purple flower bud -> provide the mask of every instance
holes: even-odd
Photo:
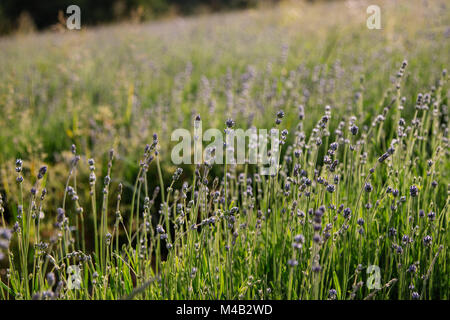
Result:
[[[412,185],[410,188],[410,194],[412,197],[416,197],[418,193],[418,187],[416,185]]]
[[[37,178],[40,179],[42,179],[45,174],[46,174],[47,170],[47,166],[42,166],[39,170]]]
[[[365,184],[364,188],[367,193],[370,193],[373,189],[372,185],[369,183],[365,183]]]
[[[432,237],[429,235],[428,235],[424,237],[423,240],[425,246],[430,246],[432,242]]]
[[[284,111],[281,110],[277,112],[277,118],[279,119],[283,118],[285,114]]]
[[[232,128],[235,124],[235,122],[231,119],[227,119],[226,121],[226,125],[228,128]]]

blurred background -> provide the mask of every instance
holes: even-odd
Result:
[[[1,0],[0,5],[0,35],[16,32],[27,32],[46,29],[59,24],[66,8],[71,5],[77,5],[81,8],[83,25],[92,25],[122,21],[144,21],[158,18],[185,15],[199,14],[248,8],[252,8],[263,5],[273,5],[281,0],[100,0],[96,1],[82,0],[48,0],[44,1],[24,0]]]

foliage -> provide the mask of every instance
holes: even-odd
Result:
[[[448,162],[448,32],[449,12],[438,2],[404,1],[395,6],[390,2],[382,2],[382,31],[365,28],[365,3],[298,4],[282,5],[273,10],[248,11],[140,25],[125,24],[63,34],[49,33],[0,40],[0,169],[1,249],[6,274],[0,284],[0,296],[4,299],[117,299],[121,298],[182,299],[449,299]],[[236,128],[277,128],[284,131],[276,176],[262,176],[254,165],[183,165],[181,170],[172,164],[170,133],[177,128],[191,129],[195,116],[200,115],[204,128],[226,129],[226,119],[233,118]],[[69,265],[81,267],[81,290],[70,289]],[[369,288],[370,265],[380,266],[380,289]]]

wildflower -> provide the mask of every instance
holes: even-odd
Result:
[[[289,261],[288,259],[288,265],[292,267],[294,267],[298,265],[298,261],[294,259],[290,259]]]
[[[343,214],[343,215],[345,219],[349,219],[351,215],[351,211],[352,212],[350,208],[348,208],[348,207],[344,209]]]
[[[294,238],[294,241],[297,243],[304,243],[305,239],[303,235],[299,234],[300,235],[296,235]]]
[[[357,224],[361,226],[363,226],[365,222],[363,218],[359,218],[357,221]]]
[[[329,184],[327,187],[327,191],[331,193],[333,193],[335,190],[335,186],[333,184]]]
[[[436,216],[435,212],[431,211],[432,212],[428,213],[428,217],[430,221],[434,221],[435,220],[435,216]]]
[[[423,240],[425,246],[427,246],[431,245],[432,241],[432,237],[429,235],[428,235],[424,237]]]
[[[408,235],[403,235],[402,239],[402,243],[406,245],[406,244],[410,242],[410,237],[409,239]]]
[[[22,169],[23,161],[21,159],[17,159],[16,162],[16,172],[19,173],[23,170]]]
[[[317,137],[316,141],[316,145],[319,146],[322,144],[322,139],[319,137]]]
[[[415,264],[411,264],[408,269],[407,272],[414,273],[417,271],[417,268]]]
[[[230,214],[234,214],[238,212],[239,209],[236,207],[232,207],[230,210]]]
[[[41,198],[40,198],[42,202],[44,200],[45,196],[47,193],[47,189],[45,188],[44,187],[41,193]]]
[[[359,129],[356,125],[352,125],[350,128],[351,133],[354,135],[356,135],[358,133],[358,129]]]
[[[378,162],[382,163],[383,162],[389,157],[389,153],[384,153],[383,155],[378,158]]]
[[[40,179],[42,179],[45,174],[46,174],[47,170],[47,166],[42,166],[39,170],[37,178]]]
[[[277,112],[277,118],[281,119],[282,118],[283,118],[285,114],[284,111],[281,110]]]
[[[234,127],[235,123],[234,120],[230,119],[227,119],[226,121],[226,125],[229,129],[230,128]]]
[[[370,193],[373,189],[372,185],[369,183],[365,183],[365,184],[364,188],[367,193]]]
[[[336,151],[338,147],[338,143],[334,142],[330,144],[330,149],[334,151]]]
[[[337,295],[337,291],[334,289],[330,289],[329,292],[329,297],[331,300],[335,300]]]
[[[0,228],[0,239],[1,239],[5,240],[9,242],[11,240],[12,234],[11,230],[6,228]]]
[[[55,274],[53,272],[49,272],[46,276],[47,282],[50,287],[54,287],[53,286],[55,283]]]
[[[57,220],[58,222],[62,222],[63,221],[65,217],[65,213],[64,209],[60,208],[58,208],[57,211]]]
[[[394,228],[390,228],[388,232],[389,236],[391,237],[395,237],[397,233],[397,230]]]
[[[175,172],[172,177],[173,182],[174,181],[177,181],[180,177],[183,172],[183,169],[181,168],[177,168]]]
[[[41,294],[43,300],[53,299],[52,298],[54,297],[54,293],[51,291],[50,290],[42,292],[42,296]]]
[[[165,231],[161,225],[157,225],[156,230],[156,232],[160,234],[164,234],[165,232]]]
[[[106,233],[105,238],[107,246],[108,245],[110,244],[112,237],[111,233],[107,232],[109,233]]]
[[[312,271],[316,273],[321,271],[321,266],[318,264],[317,264],[312,267]]]
[[[416,197],[418,193],[418,189],[416,185],[412,185],[410,188],[410,194],[412,197]]]
[[[401,69],[405,69],[408,63],[407,60],[404,60],[402,63]]]
[[[16,233],[20,232],[21,229],[19,223],[17,222],[16,221],[13,227],[13,232]]]
[[[411,296],[413,300],[419,300],[420,298],[420,294],[417,292],[412,292]]]

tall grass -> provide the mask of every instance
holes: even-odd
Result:
[[[120,26],[63,35],[45,34],[37,38],[1,39],[0,64],[0,103],[2,110],[0,140],[1,181],[0,188],[0,252],[4,269],[0,284],[1,299],[449,299],[448,162],[448,43],[445,27],[449,17],[439,3],[423,8],[401,1],[399,9],[383,2],[383,30],[365,30],[365,7],[349,7],[345,4],[282,6],[274,11],[248,12],[140,26]],[[174,166],[170,159],[172,129],[183,127],[190,128],[200,116],[204,126],[220,128],[278,128],[282,133],[280,140],[281,151],[275,175],[261,175],[256,165],[210,164]],[[32,56],[29,48],[38,48]],[[410,43],[415,38],[421,45]]]

